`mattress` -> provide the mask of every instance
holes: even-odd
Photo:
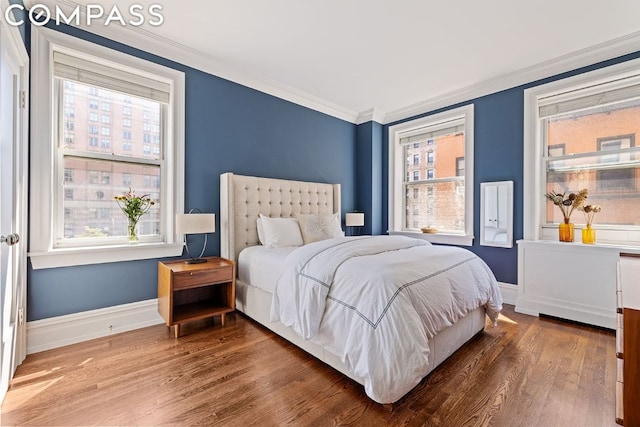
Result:
[[[269,248],[262,246],[252,246],[244,249],[240,252],[237,265],[238,279],[271,293],[273,293],[276,283],[286,259],[289,254],[296,249],[295,247]]]

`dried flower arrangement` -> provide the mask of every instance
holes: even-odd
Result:
[[[545,197],[559,207],[563,215],[564,224],[570,223],[570,218],[574,210],[582,206],[588,194],[588,189],[583,189],[576,193],[571,192],[567,195],[566,193],[557,193],[553,191],[545,194]]]

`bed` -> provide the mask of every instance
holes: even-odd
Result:
[[[503,304],[495,278],[484,262],[464,249],[431,245],[422,240],[396,236],[370,236],[348,237],[339,236],[295,247],[266,248],[261,246],[258,236],[258,218],[282,219],[318,215],[341,215],[340,185],[246,176],[227,173],[221,175],[221,256],[237,261],[236,309],[364,386],[368,396],[377,403],[390,404],[400,399],[449,356],[484,328],[487,314],[495,321]],[[448,302],[441,303],[443,310],[451,312],[438,321],[428,320],[428,327],[418,327],[415,320],[387,320],[407,312],[404,304],[416,304],[422,297],[408,293],[406,285],[399,287],[393,284],[379,296],[368,288],[357,290],[356,283],[374,281],[379,276],[392,283],[378,257],[390,257],[393,263],[404,266],[405,259],[420,257],[434,257],[433,273],[417,272],[439,286],[445,283],[479,281],[478,291],[459,288],[437,292],[447,299],[449,294],[467,294],[477,302],[465,301],[463,309],[451,309]],[[344,325],[355,320],[364,325],[362,331],[353,326],[343,328],[330,326],[330,321]],[[333,280],[346,283],[347,295],[337,295],[338,286],[327,286]],[[393,361],[399,351],[418,362]],[[412,268],[398,268],[410,276],[396,279],[407,283],[411,282]],[[458,268],[458,279],[445,276],[443,272]],[[368,270],[372,270],[371,279],[357,280],[352,277],[362,277]],[[405,340],[404,334],[415,335],[411,341]],[[323,271],[330,264],[335,264],[335,269]],[[319,268],[299,274],[300,269]],[[370,333],[374,338],[358,339]],[[378,335],[371,332],[380,325]],[[310,292],[297,292],[308,288]],[[310,302],[315,305],[301,306]]]

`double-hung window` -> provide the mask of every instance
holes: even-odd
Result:
[[[473,244],[473,195],[468,193],[473,187],[473,106],[469,105],[389,127],[389,153],[390,165],[389,192],[389,233],[403,233],[416,235],[442,243],[469,245]],[[428,226],[438,228],[438,234],[425,236],[419,229]],[[425,158],[427,162],[415,162],[416,158]],[[415,197],[416,193],[423,196]]]
[[[47,123],[46,116],[54,118],[48,128],[38,125],[32,139],[36,156],[32,156],[31,251],[32,263],[35,268],[160,257],[180,254],[182,249],[173,228],[174,214],[183,210],[184,77],[182,73],[46,29],[34,29],[34,84],[38,89],[34,93],[53,93],[51,103],[35,108],[32,123]],[[113,198],[131,190],[141,196],[148,193],[145,185],[148,178],[159,184],[153,195],[155,204],[140,220],[141,240],[139,245],[127,245],[127,218]],[[118,116],[127,109],[134,118],[148,112],[158,115],[160,124],[160,149],[152,153],[142,139],[142,122],[135,121],[125,132],[122,122],[103,114],[100,125],[94,124],[97,114],[90,112],[96,102],[102,110]],[[65,107],[81,111],[72,130],[65,124]],[[74,138],[74,145],[63,143],[72,131]],[[102,144],[97,144],[98,134]]]
[[[640,131],[640,61],[636,60],[533,88],[525,91],[525,217],[525,239],[557,239],[557,224],[562,222],[560,209],[542,197],[545,192],[571,193],[586,188],[588,192],[587,204],[600,205],[602,209],[595,217],[593,225],[598,229],[598,242],[640,245],[640,148],[635,144]],[[574,211],[571,220],[579,228],[586,222],[582,212]]]

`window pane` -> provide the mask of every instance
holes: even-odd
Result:
[[[602,211],[594,218],[597,224],[625,226],[640,226],[640,191],[638,184],[640,177],[640,148],[636,147],[635,140],[636,134],[640,129],[640,99],[563,115],[543,120],[548,159],[546,163],[546,191],[564,192],[569,193],[585,188],[590,192],[586,204],[602,205]],[[546,200],[546,223],[562,223],[562,216],[559,208]],[[575,211],[570,219],[575,223],[580,224],[586,223],[580,211]],[[562,156],[559,160],[553,159]]]
[[[149,194],[155,204],[139,221],[139,235],[155,235],[160,233],[160,166],[83,159],[74,157],[64,157],[64,168],[73,174],[73,182],[65,183],[64,189],[65,199],[62,206],[64,214],[63,238],[77,238],[119,236],[126,236],[127,219],[113,197],[131,189],[138,195]]]
[[[74,143],[73,150],[106,153],[119,155],[152,159],[160,159],[160,155],[144,148],[144,144],[148,144],[152,140],[161,140],[160,127],[151,126],[156,117],[160,117],[161,103],[145,99],[93,87],[78,83],[68,86],[67,81],[63,84],[65,112],[72,108],[74,112],[74,122],[66,122],[63,138],[73,137]],[[96,135],[112,138],[110,143],[96,145],[94,139]],[[100,106],[101,114],[85,110],[87,105],[94,109]],[[125,139],[128,144],[122,144]],[[100,125],[95,123],[99,121]]]
[[[411,182],[405,182],[405,210],[404,229],[415,230],[427,226],[433,226],[442,231],[457,233],[465,233],[464,154],[464,133],[459,132],[432,138],[425,138],[418,142],[413,141],[404,145],[403,150],[404,155],[407,160],[404,164],[405,170],[403,175]],[[426,162],[415,162],[416,158],[426,158]]]

